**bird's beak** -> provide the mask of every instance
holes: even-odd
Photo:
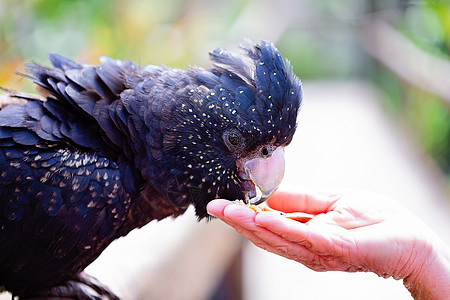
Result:
[[[257,191],[257,195],[249,200],[250,204],[257,205],[267,200],[277,189],[283,179],[285,167],[284,148],[279,145],[271,154],[264,157],[257,157],[245,162],[244,166],[245,172],[255,185]]]

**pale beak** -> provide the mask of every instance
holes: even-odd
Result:
[[[267,155],[254,158],[244,163],[245,172],[255,185],[257,191],[257,195],[249,200],[250,204],[257,205],[267,200],[277,189],[283,179],[285,167],[284,148],[280,146]]]

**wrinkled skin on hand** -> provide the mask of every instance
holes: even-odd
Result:
[[[221,219],[259,247],[268,251],[299,262],[316,271],[371,271],[383,277],[392,277],[396,279],[416,280],[435,261],[436,254],[432,251],[441,240],[420,220],[404,208],[391,199],[356,191],[343,194],[315,193],[295,193],[279,192],[267,201],[271,208],[286,212],[303,212],[317,215],[307,223],[296,222],[273,212],[264,212],[256,213],[251,209],[223,200],[212,201],[208,206],[209,213]]]

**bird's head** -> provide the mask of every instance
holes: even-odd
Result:
[[[169,188],[166,196],[174,203],[181,206],[194,205],[199,218],[207,217],[206,204],[214,198],[241,199],[248,203],[258,204],[269,198],[279,186],[284,174],[284,147],[291,142],[296,128],[297,116],[302,100],[302,92],[300,80],[294,75],[288,62],[283,59],[280,53],[271,43],[263,42],[259,45],[251,45],[244,48],[245,55],[239,56],[222,49],[217,49],[210,54],[215,66],[209,70],[197,69],[192,70],[197,82],[183,90],[186,101],[181,101],[175,112],[174,122],[164,137],[165,159],[166,167],[164,173]]]

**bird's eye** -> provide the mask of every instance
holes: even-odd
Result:
[[[228,135],[228,140],[230,144],[234,146],[238,146],[240,142],[240,138],[237,134],[233,132]]]
[[[223,139],[226,145],[230,151],[234,152],[238,152],[244,149],[245,147],[245,141],[243,137],[240,132],[235,129],[233,129],[226,131],[223,135]]]

